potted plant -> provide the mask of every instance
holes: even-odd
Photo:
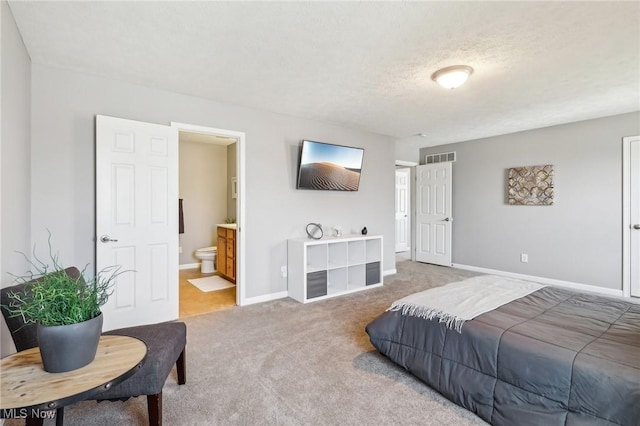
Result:
[[[36,324],[38,343],[45,371],[58,372],[70,371],[87,365],[94,360],[102,328],[103,318],[100,309],[112,292],[111,288],[119,272],[120,267],[110,267],[98,272],[94,278],[84,281],[86,266],[82,271],[65,269],[51,250],[51,235],[49,235],[49,245],[50,263],[46,264],[38,259],[34,252],[34,262],[25,257],[34,270],[16,278],[16,282],[26,284],[22,290],[8,293],[10,302],[4,307],[11,317],[21,316],[25,324]]]

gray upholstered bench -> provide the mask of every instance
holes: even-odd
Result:
[[[99,401],[106,400],[122,400],[143,395],[147,396],[149,424],[158,426],[162,425],[162,389],[174,365],[177,367],[177,381],[180,386],[186,382],[186,362],[185,357],[186,335],[186,325],[181,322],[166,322],[160,323],[112,330],[103,334],[116,335],[123,335],[137,338],[145,342],[148,348],[147,356],[143,365],[135,374],[106,391],[96,395],[92,399]],[[21,351],[37,346],[36,324],[25,324],[22,317],[9,317],[8,312],[2,308],[2,312],[17,350]],[[30,281],[13,286],[0,289],[0,301],[3,306],[8,305],[10,301],[8,294],[12,292],[22,292],[34,281]],[[65,269],[65,273],[73,277],[78,277],[81,273],[76,267]],[[28,419],[29,424],[42,424],[42,419]]]

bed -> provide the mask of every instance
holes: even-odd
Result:
[[[382,354],[408,371],[453,402],[473,412],[492,425],[615,425],[640,426],[640,304],[547,286],[463,322],[460,332],[441,318],[427,319],[398,310],[387,310],[367,325],[366,330],[374,347]]]

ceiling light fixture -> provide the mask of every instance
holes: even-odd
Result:
[[[453,89],[458,87],[465,83],[468,78],[473,72],[473,68],[465,65],[454,65],[456,66],[451,66],[438,70],[431,75],[431,79],[438,83],[443,87],[449,89]]]

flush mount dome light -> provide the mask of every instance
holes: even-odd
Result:
[[[465,65],[457,65],[444,68],[437,71],[432,74],[431,79],[435,81],[443,87],[449,89],[453,89],[458,87],[465,83],[468,78],[473,72],[473,68]]]

